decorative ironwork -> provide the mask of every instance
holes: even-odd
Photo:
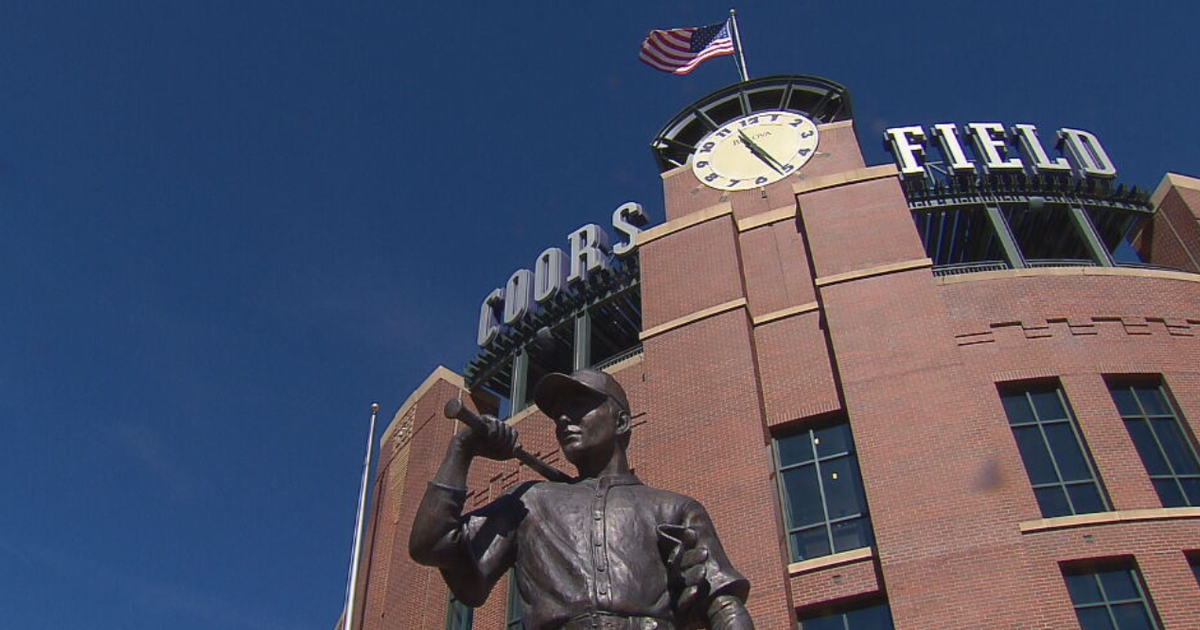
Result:
[[[947,276],[988,271],[1005,270],[1011,267],[1004,261],[983,261],[977,262],[959,263],[935,266],[932,271],[934,276]]]
[[[535,341],[539,330],[547,329],[561,347],[573,347],[573,322],[582,313],[598,308],[606,314],[617,313],[619,318],[609,317],[621,324],[620,328],[635,339],[641,327],[640,270],[638,255],[635,253],[623,258],[612,257],[612,269],[593,273],[584,284],[575,286],[574,290],[561,293],[542,305],[539,311],[527,316],[511,327],[506,327],[497,339],[482,349],[467,365],[464,374],[467,386],[471,389],[482,386],[496,394],[507,397],[514,377],[514,359]]]

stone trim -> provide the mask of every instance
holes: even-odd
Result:
[[[883,265],[855,271],[841,273],[815,279],[815,286],[821,287],[853,280],[899,272],[933,267],[932,259],[922,258],[913,260]]]
[[[706,308],[653,327],[640,333],[640,340],[645,340],[663,333],[718,314],[745,307],[747,303],[746,298],[739,298],[712,307]]]
[[[819,124],[817,126],[818,131],[829,130],[849,127],[853,127],[853,119],[847,119],[845,120],[828,123]]]
[[[689,214],[648,229],[637,234],[636,241],[637,246],[641,247],[650,242],[701,223],[727,215],[732,215],[733,211],[731,203],[725,202]]]
[[[1151,269],[1115,267],[1062,267],[1058,268],[1030,268],[989,271],[938,277],[934,278],[937,285],[943,285],[992,280],[1031,277],[1083,275],[1094,276],[1122,276],[1177,280],[1191,282],[1200,282],[1200,275],[1188,272]]]
[[[793,185],[793,193],[797,195],[850,184],[891,177],[898,177],[899,172],[894,164],[885,164],[876,166],[862,168],[803,180]]]
[[[1020,530],[1023,534],[1060,529],[1125,522],[1170,520],[1184,518],[1200,518],[1200,507],[1184,507],[1182,508],[1161,508],[1124,510],[1039,519],[1019,523]]]
[[[796,217],[797,211],[796,206],[792,205],[759,214],[743,219],[737,221],[737,229],[739,233],[744,232],[759,227],[794,218]]]
[[[795,315],[811,312],[819,310],[819,303],[814,302],[807,303],[782,309],[764,314],[751,317],[753,326],[755,326],[782,319]]]
[[[793,576],[831,567],[843,565],[872,558],[874,554],[872,547],[864,547],[817,558],[788,564],[788,575]]]
[[[1172,187],[1186,188],[1193,190],[1200,190],[1200,179],[1183,175],[1167,172],[1155,190],[1151,197],[1151,204],[1156,210],[1160,205],[1167,194]]]
[[[384,431],[380,440],[380,445],[385,444],[390,437],[392,432],[400,425],[402,419],[415,404],[422,397],[440,380],[447,382],[466,393],[467,391],[463,377],[443,366],[438,365],[424,380],[418,388],[409,395],[394,416],[392,421]]]

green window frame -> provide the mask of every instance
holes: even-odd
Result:
[[[1002,386],[1000,391],[1002,403],[1042,515],[1046,518],[1069,515],[1109,511],[1110,504],[1062,388],[1056,383],[1021,386]]]
[[[447,603],[446,630],[472,630],[473,618],[474,609],[467,606],[451,595]]]
[[[505,630],[525,630],[523,603],[519,594],[518,583],[515,571],[510,571],[509,576],[507,597]]]
[[[790,557],[795,562],[873,545],[873,534],[849,423],[842,419],[778,437],[773,441],[778,483],[787,532]]]
[[[1110,393],[1121,417],[1163,506],[1168,507],[1200,507],[1200,462],[1194,442],[1183,425],[1161,382],[1116,381],[1109,384]]]
[[[799,630],[894,630],[894,625],[889,606],[885,603],[860,604],[849,607],[839,607],[831,609],[823,609],[809,615],[802,615],[798,625]]]
[[[1129,562],[1104,566],[1069,567],[1064,569],[1064,579],[1082,630],[1160,630],[1162,626],[1155,614],[1151,602],[1137,570]]]

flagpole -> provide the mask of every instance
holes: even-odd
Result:
[[[737,65],[740,75],[741,81],[745,82],[749,80],[737,25],[736,14],[736,9],[730,8],[730,20],[732,31],[733,41],[736,53]]]
[[[378,403],[372,403],[366,453],[364,461],[356,519],[354,540],[346,592],[345,615],[343,630],[352,630],[355,611],[355,592],[358,579],[358,570],[361,559],[362,544],[364,535],[363,529],[365,518],[365,513],[370,465],[377,414],[380,407]]]

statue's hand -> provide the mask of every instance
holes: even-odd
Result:
[[[707,580],[706,562],[708,558],[708,549],[697,545],[698,537],[693,529],[681,526],[659,525],[660,536],[670,541],[670,550],[666,558],[669,581],[679,589],[675,604],[676,615],[685,619],[695,614],[703,614],[704,610],[695,610],[698,604],[707,600],[709,585]]]
[[[466,425],[455,437],[466,453],[472,457],[481,456],[490,459],[503,461],[514,457],[514,450],[517,443],[517,431],[508,424],[490,415],[481,415],[484,431],[480,432]]]

